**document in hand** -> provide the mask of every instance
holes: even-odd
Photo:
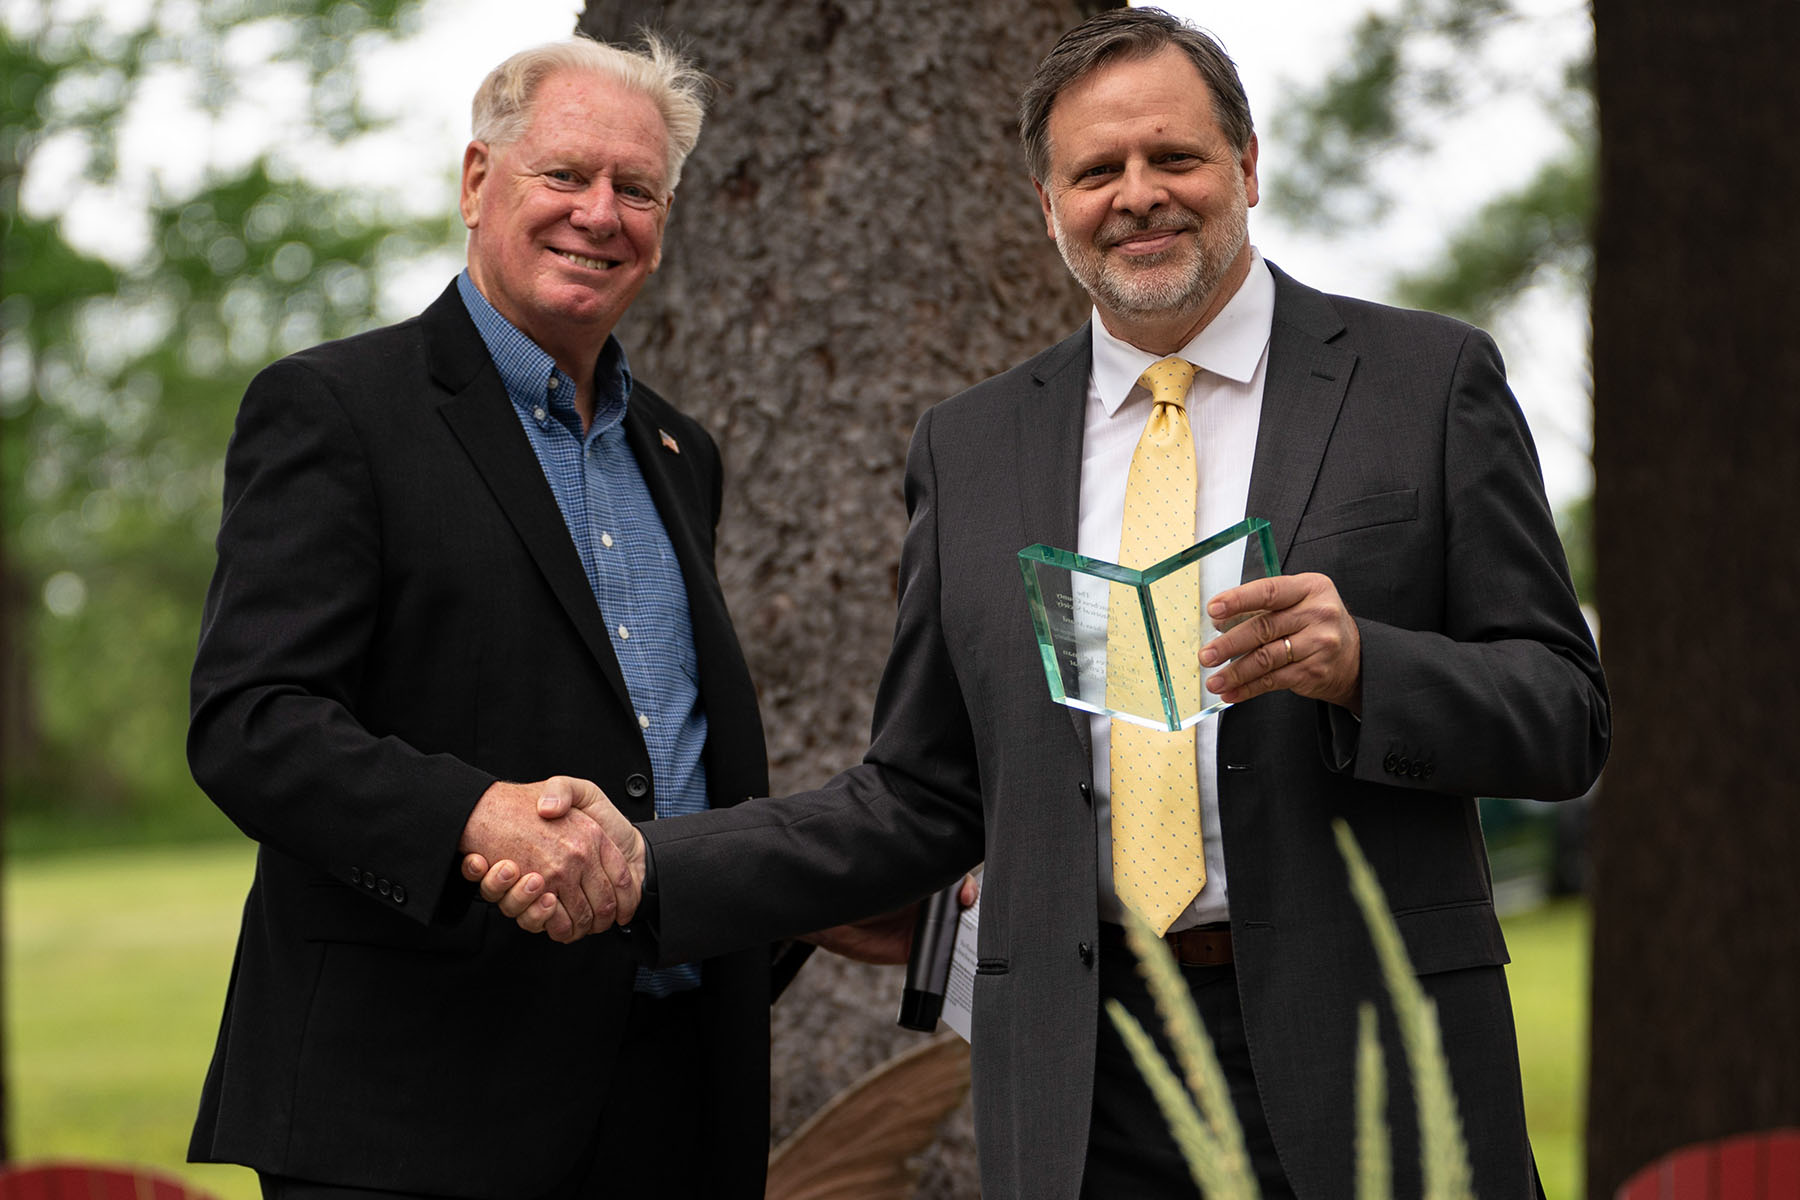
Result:
[[[966,1040],[972,1042],[971,1021],[973,993],[977,962],[977,935],[981,898],[977,896],[975,903],[961,912],[945,994],[941,1019]]]

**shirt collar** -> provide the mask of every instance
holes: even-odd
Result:
[[[1250,382],[1269,340],[1273,321],[1275,290],[1273,276],[1254,247],[1248,275],[1227,304],[1176,354],[1200,369],[1239,383]],[[1145,369],[1162,357],[1143,350],[1110,334],[1096,310],[1090,321],[1093,341],[1092,374],[1096,392],[1108,416],[1114,415],[1130,394]]]
[[[580,423],[574,407],[575,381],[557,366],[554,359],[501,314],[482,296],[466,269],[458,275],[458,291],[489,352],[511,401],[523,414],[541,427],[552,419],[559,420],[579,435]],[[609,335],[598,359],[595,372],[596,414],[589,431],[590,436],[604,431],[622,421],[633,382],[625,352],[616,337]]]

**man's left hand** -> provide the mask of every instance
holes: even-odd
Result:
[[[1261,579],[1221,592],[1208,603],[1208,616],[1216,626],[1236,625],[1201,648],[1201,664],[1208,669],[1227,663],[1208,680],[1207,688],[1228,703],[1238,703],[1275,690],[1290,690],[1302,696],[1338,705],[1361,716],[1361,647],[1359,631],[1331,580],[1323,574],[1309,573]]]
[[[803,935],[802,940],[854,961],[884,965],[903,964],[908,962],[922,900],[892,912]],[[966,875],[958,891],[958,902],[961,909],[971,908],[979,894],[979,881],[974,875]]]

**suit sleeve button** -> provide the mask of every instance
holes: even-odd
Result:
[[[385,879],[380,879],[377,883],[377,890],[380,895],[386,898],[390,893],[390,883]]]
[[[647,795],[650,789],[649,781],[646,776],[640,773],[633,773],[627,777],[625,784],[625,791],[628,796],[634,799],[640,799]]]
[[[1078,944],[1078,955],[1081,961],[1087,965],[1091,965],[1094,957],[1092,948],[1090,943],[1083,941]]]
[[[406,897],[406,893],[404,887],[397,883],[392,885],[390,895],[392,900],[398,904],[404,904]]]
[[[362,878],[362,873],[359,867],[350,867],[350,878],[353,885],[360,885]]]
[[[1382,766],[1385,771],[1389,773],[1394,773],[1397,771],[1399,760],[1397,755],[1390,752],[1383,760]]]

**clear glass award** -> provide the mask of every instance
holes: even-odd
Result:
[[[1231,586],[1280,573],[1268,521],[1252,517],[1145,569],[1134,569],[1038,544],[1017,553],[1051,696],[1057,703],[1166,731],[1185,729],[1228,706],[1203,688],[1210,673],[1199,666],[1199,648],[1244,616],[1217,628],[1204,614],[1204,601]]]

